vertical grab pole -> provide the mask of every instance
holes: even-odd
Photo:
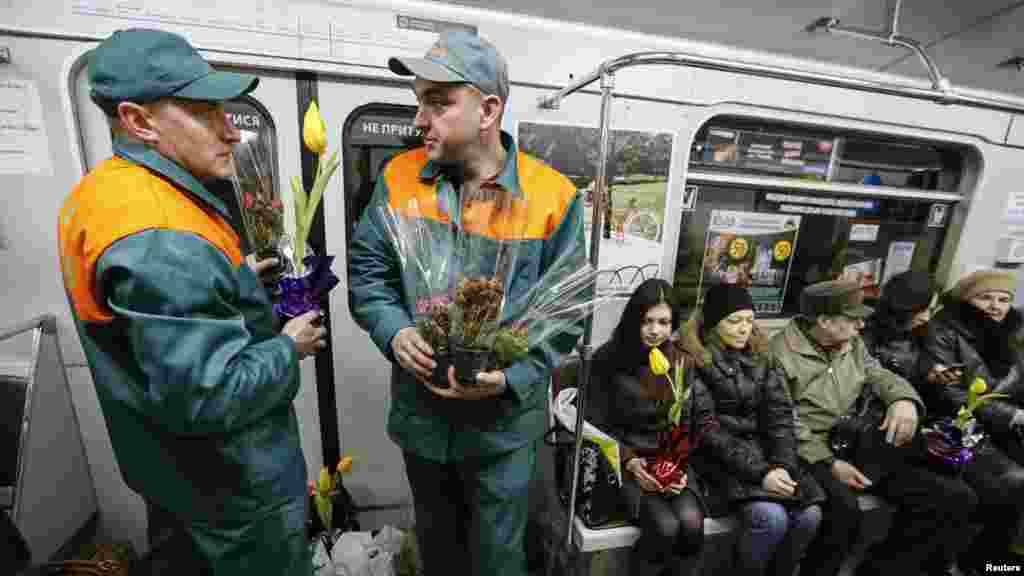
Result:
[[[601,76],[602,99],[601,103],[600,152],[594,190],[590,254],[590,262],[595,269],[599,269],[599,251],[603,228],[604,202],[607,191],[607,168],[610,149],[610,122],[612,102],[612,91],[614,87],[614,74],[607,71],[602,65]],[[582,445],[586,391],[590,379],[593,348],[591,344],[593,321],[592,315],[585,318],[583,338],[579,348],[581,355],[576,401],[575,443],[569,509],[569,520],[567,526],[566,545],[571,550]]]

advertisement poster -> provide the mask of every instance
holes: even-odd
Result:
[[[859,262],[845,266],[842,276],[844,278],[858,280],[863,288],[866,296],[873,297],[879,296],[880,281],[882,270],[882,259],[872,259],[865,261]]]
[[[598,267],[604,272],[598,282],[598,291],[629,293],[644,280],[657,276],[664,251],[662,241],[668,195],[668,179],[674,140],[673,134],[632,130],[612,130],[610,156],[607,167],[608,191],[605,200]],[[594,211],[595,178],[599,164],[600,134],[596,127],[520,122],[517,129],[520,149],[542,160],[570,179],[585,196],[584,222],[588,254]],[[686,187],[683,203],[696,201],[696,188]]]
[[[736,284],[747,288],[751,294],[756,313],[776,314],[781,312],[800,225],[801,216],[736,211],[712,210],[706,239],[700,290],[701,295],[713,284]]]
[[[881,225],[876,224],[864,224],[859,223],[851,225],[850,236],[850,242],[867,242],[872,243],[877,241],[878,233]]]
[[[814,138],[792,134],[777,134],[709,127],[702,151],[701,162],[709,164],[742,166],[749,169],[789,175],[806,176],[819,179],[826,177],[831,159],[834,143],[831,139]]]
[[[891,277],[908,270],[910,270],[915,248],[915,242],[907,241],[898,241],[889,243],[888,253],[885,264],[885,268],[882,285],[886,284]]]

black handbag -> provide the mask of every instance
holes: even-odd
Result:
[[[588,528],[599,528],[629,522],[628,510],[620,493],[621,486],[618,475],[598,445],[587,438],[583,438],[580,458],[579,481],[577,485],[576,514]],[[556,426],[545,433],[545,442],[555,448],[555,479],[559,498],[563,505],[568,508],[572,486],[572,476],[575,441],[574,435],[561,426]]]
[[[840,416],[830,429],[829,438],[830,447],[834,456],[839,459],[855,463],[859,452],[872,444],[872,436],[876,433],[884,418],[884,407],[867,385],[847,413]]]
[[[830,430],[830,446],[836,458],[852,463],[873,482],[878,482],[895,466],[908,463],[927,464],[929,447],[927,438],[917,430],[909,443],[903,446],[896,446],[886,441],[886,431],[879,429],[886,415],[887,408],[869,386],[863,392],[848,412],[839,418]]]

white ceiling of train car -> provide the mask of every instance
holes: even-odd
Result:
[[[928,78],[920,58],[903,49],[871,41],[822,32],[811,34],[803,29],[819,17],[836,16],[842,25],[887,32],[895,0],[777,0],[773,2],[744,0],[683,1],[649,0],[560,0],[444,0],[449,3],[661,35],[777,53],[917,77]],[[956,86],[965,86],[1024,95],[1024,73],[1014,68],[999,68],[997,64],[1015,56],[1024,56],[1024,2],[1003,0],[903,0],[898,32],[924,45],[944,75]]]

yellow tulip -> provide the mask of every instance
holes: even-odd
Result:
[[[666,375],[670,369],[670,365],[668,360],[659,348],[656,347],[651,349],[649,356],[649,364],[651,372],[659,376]]]
[[[321,493],[325,493],[329,492],[333,489],[332,482],[332,477],[327,467],[322,467],[319,476],[318,489]]]
[[[354,460],[352,456],[344,456],[339,462],[336,469],[338,473],[345,474],[351,471]]]
[[[303,131],[303,139],[306,146],[310,151],[319,156],[323,154],[327,146],[326,126],[315,101],[312,101],[309,106],[304,116]]]
[[[985,381],[981,377],[976,377],[969,387],[968,390],[968,396],[967,409],[972,412],[977,406],[979,396],[985,392],[987,388]]]

